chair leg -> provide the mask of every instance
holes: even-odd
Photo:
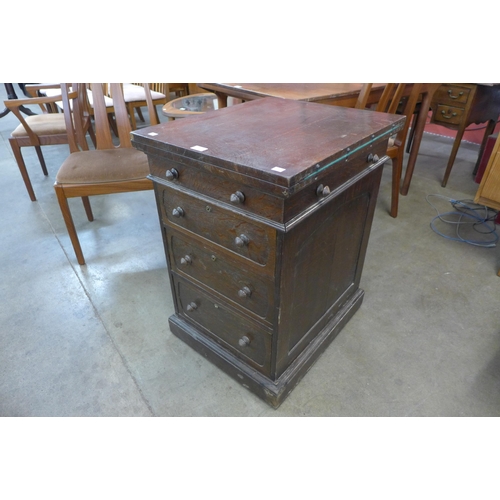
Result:
[[[56,184],[54,187],[59,204],[67,229],[77,260],[80,265],[84,265],[85,262],[83,254],[74,224],[67,199],[65,195],[63,187]]]
[[[25,184],[27,190],[30,197],[31,201],[36,201],[36,197],[28,174],[21,151],[16,141],[12,139],[9,139],[10,144],[15,158]]]
[[[89,135],[94,146],[94,148],[97,148],[97,144],[95,132],[92,126],[92,124],[89,124],[88,131]]]
[[[396,157],[392,159],[392,187],[391,206],[390,215],[394,218],[396,218],[398,214],[399,194],[400,186],[402,171],[402,160],[403,146],[402,144],[400,153]]]
[[[140,107],[137,107],[136,109],[137,115],[138,113],[139,119],[143,122],[145,122],[145,120],[143,116],[142,111]]]
[[[112,130],[115,135],[115,137],[118,137],[118,130],[115,121],[114,117],[114,113],[108,113],[108,121]]]
[[[127,106],[131,124],[132,130],[136,130],[137,126],[135,118],[134,108],[132,104],[133,103],[128,103]]]
[[[89,198],[86,196],[85,196],[81,198],[84,206],[87,217],[89,221],[93,221],[94,219],[90,203]]]
[[[48,173],[42,151],[40,146],[34,146],[40,163],[42,168],[42,170],[45,176],[48,176]]]

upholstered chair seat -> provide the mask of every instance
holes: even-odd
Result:
[[[130,148],[119,148],[115,149],[93,150],[73,153],[64,161],[59,170],[56,177],[56,183],[64,185],[67,184],[92,184],[127,181],[139,179],[143,179],[149,174],[149,170],[147,156],[143,152]]]

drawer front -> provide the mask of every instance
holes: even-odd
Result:
[[[385,141],[370,147],[363,148],[360,152],[346,161],[342,161],[342,165],[316,180],[294,195],[285,203],[285,218],[287,222],[294,217],[300,214],[320,201],[324,196],[338,188],[363,171],[372,164],[376,162],[376,157],[382,158],[386,154],[387,148],[387,142]]]
[[[467,103],[471,90],[470,88],[454,85],[444,84],[439,87],[434,96],[433,101],[440,104],[446,104],[454,106],[464,105]]]
[[[433,114],[433,121],[438,122],[443,124],[447,124],[460,125],[464,114],[464,109],[445,105],[438,105],[435,112]]]
[[[213,174],[203,169],[181,163],[153,157],[150,161],[150,171],[152,175],[168,181],[222,202],[227,203],[237,208],[278,222],[282,222],[283,200],[268,193],[264,193],[257,188],[244,184],[240,181]],[[167,173],[173,169],[177,172],[175,178],[168,178]],[[227,173],[227,176],[234,176],[234,173]],[[256,181],[248,178],[249,183]],[[194,161],[185,158],[185,162]]]
[[[269,266],[274,270],[274,262],[276,242],[276,230],[268,226],[250,221],[244,216],[225,209],[218,205],[176,190],[167,186],[157,184],[158,198],[163,220],[166,224],[184,228],[228,249],[233,252],[263,266]]]
[[[170,262],[174,271],[180,274],[184,274],[201,282],[207,287],[216,291],[226,297],[230,301],[254,313],[262,319],[267,319],[270,323],[274,305],[274,283],[271,279],[267,279],[261,273],[257,273],[217,252],[213,246],[201,244],[190,240],[174,230],[167,228],[167,244],[170,255]]]
[[[182,280],[177,280],[176,284],[178,305],[180,314],[199,327],[203,328],[213,340],[264,374],[270,374],[271,344],[272,335],[270,331],[233,311],[230,307],[216,300],[196,287]]]

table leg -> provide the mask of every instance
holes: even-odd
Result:
[[[227,105],[228,95],[223,93],[217,92],[213,92],[216,94],[218,101],[218,107],[219,109],[227,107]]]
[[[460,146],[463,135],[466,127],[466,123],[464,121],[460,126],[457,132],[453,145],[450,155],[445,173],[442,182],[441,186],[446,187],[447,182],[451,172],[458,150]]]

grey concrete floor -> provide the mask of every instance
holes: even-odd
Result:
[[[361,308],[277,411],[273,409],[232,380],[170,333],[167,321],[173,307],[153,191],[92,198],[96,221],[88,223],[79,199],[70,200],[87,266],[77,264],[52,187],[58,168],[69,152],[67,145],[43,148],[50,176],[44,178],[34,152],[25,148],[24,155],[38,200],[31,203],[7,140],[18,121],[11,113],[0,120],[0,416],[429,416],[500,416],[500,326],[499,315],[500,279],[496,274],[500,265],[499,248],[482,248],[446,239],[433,232],[428,225],[436,213],[426,201],[426,195],[436,194],[461,200],[473,198],[477,189],[471,174],[478,151],[476,144],[462,144],[447,189],[439,186],[453,140],[425,134],[408,196],[401,198],[399,218],[388,216],[391,168],[385,168],[361,285],[366,294]],[[435,197],[435,204],[443,211],[452,210],[449,203]],[[7,96],[0,84],[0,104]]]

